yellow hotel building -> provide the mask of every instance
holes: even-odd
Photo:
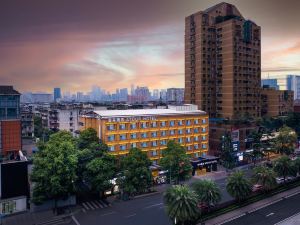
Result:
[[[173,106],[166,109],[153,109],[131,110],[114,110],[94,111],[81,116],[81,130],[89,128],[94,128],[97,132],[99,138],[109,146],[110,153],[117,156],[123,155],[128,153],[129,149],[135,147],[139,148],[143,151],[147,152],[148,157],[155,163],[162,157],[161,150],[165,148],[169,140],[173,140],[185,147],[187,153],[192,157],[196,157],[205,156],[208,151],[209,127],[208,116],[206,112],[199,110],[194,105]]]

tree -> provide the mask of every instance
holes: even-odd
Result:
[[[276,172],[278,176],[283,177],[285,183],[287,175],[288,176],[296,176],[297,172],[297,169],[288,156],[283,156],[281,157],[275,161],[274,167],[274,171]]]
[[[41,150],[36,153],[33,158],[33,168],[31,178],[34,183],[33,187],[33,202],[37,203],[41,203],[47,200],[54,199],[55,205],[55,212],[57,207],[57,200],[66,198],[75,191],[74,184],[77,178],[76,174],[77,164],[78,161],[76,151],[74,140],[70,132],[63,131],[58,132],[58,133],[51,135],[50,139]]]
[[[216,183],[210,180],[201,180],[194,182],[191,186],[192,188],[195,192],[197,194],[199,203],[202,204],[206,205],[207,207],[211,207],[218,203],[221,199],[221,193],[219,188]]]
[[[231,137],[229,133],[227,133],[222,136],[221,145],[221,158],[220,156],[223,165],[225,168],[230,169],[234,168],[236,164],[236,158],[234,155],[233,146]]]
[[[134,148],[130,150],[128,155],[121,159],[121,173],[118,179],[118,182],[122,191],[126,194],[133,195],[131,194],[141,193],[149,190],[152,185],[152,175],[150,169],[151,161],[144,152],[137,148]]]
[[[271,190],[277,186],[276,177],[274,171],[271,169],[263,166],[259,166],[259,167],[254,168],[254,172],[253,179],[254,183],[256,183],[262,185],[263,189],[266,191],[267,191]]]
[[[283,126],[283,127],[279,129],[279,134],[275,139],[275,146],[274,146],[278,153],[283,154],[289,155],[294,152],[295,148],[295,145],[297,140],[297,136],[294,130],[286,126]]]
[[[42,120],[42,118],[38,116],[34,116],[34,135],[35,137],[40,139],[41,141],[46,142],[49,140],[50,136],[50,135],[54,133],[54,131],[50,130],[47,128],[43,127]]]
[[[163,170],[167,170],[168,174],[167,178],[170,183],[174,182],[177,183],[180,181],[188,180],[191,176],[192,166],[190,162],[189,158],[186,154],[184,147],[174,141],[169,141],[167,145],[167,148],[163,150],[163,157],[160,161],[160,166],[161,166]]]
[[[252,147],[253,151],[246,154],[251,158],[251,159],[255,167],[257,159],[260,159],[264,157],[265,156],[264,151],[263,153],[265,146],[261,143],[262,133],[257,131],[253,131],[249,137],[250,138],[252,139]]]
[[[227,184],[226,186],[227,192],[239,202],[245,199],[251,194],[252,190],[252,186],[250,182],[246,179],[244,178],[244,174],[240,171],[234,173],[227,178]]]
[[[111,181],[114,177],[116,173],[116,166],[115,157],[107,154],[105,154],[101,157],[95,158],[88,162],[85,169],[84,174],[85,181],[89,184],[90,188],[90,190],[94,193],[99,193],[101,197],[103,197],[106,190],[111,189],[113,185],[112,185]]]
[[[298,156],[293,162],[295,169],[299,175],[300,172],[300,159]]]
[[[198,202],[197,195],[194,191],[190,190],[186,185],[176,185],[171,187],[165,192],[164,197],[164,201],[166,209],[166,211],[169,217],[172,221],[175,221],[175,224],[188,225],[196,224],[195,223],[198,217],[199,217],[200,211],[197,206]]]
[[[92,128],[88,128],[80,132],[79,139],[78,137],[77,144],[79,149],[91,148],[92,143],[93,144],[97,144],[99,143],[99,139],[97,135],[97,131],[96,130]]]

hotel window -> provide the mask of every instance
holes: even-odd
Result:
[[[194,139],[194,141],[199,141],[199,137],[197,136],[195,136]]]
[[[195,157],[199,157],[199,153],[195,153],[195,155],[194,153]]]
[[[191,120],[187,120],[186,123],[186,125],[191,125]]]
[[[135,143],[131,143],[131,148],[136,148],[137,146],[137,144]]]
[[[183,120],[179,120],[178,123],[179,126],[183,126]]]
[[[126,125],[124,124],[120,124],[119,129],[121,130],[125,130],[126,129]]]
[[[181,143],[183,143],[183,138],[178,138],[178,142]]]
[[[151,135],[151,137],[157,137],[157,132],[152,132]]]
[[[147,138],[147,133],[141,133],[141,137],[143,138]]]
[[[206,119],[202,119],[202,124],[206,124]]]
[[[137,138],[137,134],[136,133],[132,133],[131,135],[131,139],[136,139]]]
[[[170,122],[170,127],[176,126],[175,125],[175,121],[173,120],[171,121]]]
[[[157,152],[158,151],[155,150],[151,151],[151,156],[154,157],[152,156],[157,156]]]
[[[187,146],[187,148],[186,146],[187,150],[192,150],[192,146]]]
[[[126,136],[127,135],[124,134],[120,135],[120,140],[126,140]]]
[[[202,136],[202,140],[206,140],[206,136]]]
[[[175,135],[175,130],[170,130],[170,135]]]
[[[179,129],[178,132],[178,134],[183,134],[183,130],[181,129]]]
[[[147,128],[147,123],[146,122],[142,122],[141,125],[142,128]]]
[[[109,135],[108,137],[108,141],[114,141],[115,139],[115,135]]]
[[[157,141],[152,141],[152,146],[155,147],[157,146]]]
[[[206,152],[204,152],[203,151],[202,156],[206,156]]]
[[[136,123],[132,123],[130,126],[131,129],[136,129],[137,127]]]
[[[160,143],[160,145],[166,145],[167,143],[167,141],[165,140],[161,140]]]
[[[206,127],[202,128],[202,131],[203,133],[206,132],[206,128],[204,128]]]
[[[120,150],[123,150],[121,151],[126,150],[126,145],[120,145]]]
[[[161,131],[161,136],[166,136],[166,131]]]
[[[156,122],[152,122],[151,125],[152,129],[153,128],[157,127],[157,123]]]
[[[189,137],[187,137],[186,140],[187,143],[190,143],[191,142],[191,138]]]
[[[191,129],[189,127],[187,130],[186,128],[186,133],[189,134],[191,133]]]
[[[109,125],[108,127],[107,125],[107,130],[111,131],[114,130],[115,130],[114,125]]]
[[[194,149],[198,149],[199,148],[198,144],[195,144],[194,147]]]
[[[147,142],[142,142],[141,144],[142,148],[146,148],[147,146]]]
[[[202,149],[206,149],[207,145],[206,147],[206,144],[202,144]]]
[[[161,127],[165,127],[166,126],[166,122],[164,121],[163,121],[160,123]]]
[[[199,124],[199,120],[197,119],[195,119],[194,122],[194,124]]]
[[[198,128],[194,128],[194,133],[199,133],[199,129]]]
[[[115,147],[113,146],[108,146],[109,151],[114,151],[115,149]]]

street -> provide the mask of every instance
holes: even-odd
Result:
[[[252,213],[250,213],[236,219],[226,223],[223,224],[226,225],[238,225],[242,224],[253,225],[273,225],[278,223],[279,224],[285,219],[297,214],[300,212],[300,203],[299,205],[300,198],[300,194],[297,194],[297,195],[287,198],[266,207],[258,210]],[[296,223],[289,222],[287,223],[284,224],[294,224]]]

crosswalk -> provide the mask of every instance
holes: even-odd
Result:
[[[110,206],[110,203],[108,203],[102,200],[92,200],[94,201],[89,201],[81,203],[82,208],[83,206],[82,211],[84,212],[92,210],[101,209],[106,208]]]

